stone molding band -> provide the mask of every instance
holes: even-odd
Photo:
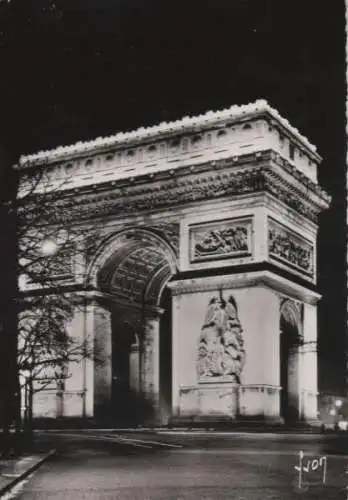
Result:
[[[247,167],[241,167],[242,158],[238,157],[239,170],[235,171],[235,166],[228,171],[211,171],[211,161],[207,166],[210,170],[206,175],[195,176],[183,175],[174,179],[163,180],[160,186],[146,178],[128,187],[112,187],[108,184],[111,189],[97,194],[88,193],[80,194],[74,193],[74,196],[67,196],[58,204],[62,209],[59,214],[64,220],[91,219],[91,206],[93,206],[93,218],[102,217],[116,214],[121,215],[173,206],[181,204],[219,198],[226,196],[245,194],[263,191],[271,194],[291,208],[316,223],[318,213],[327,206],[327,200],[322,191],[316,185],[311,192],[311,199],[307,198],[309,193],[303,192],[273,171],[271,164],[273,157],[272,151],[261,153],[261,159],[252,154],[254,161]],[[225,161],[225,169],[229,162]]]
[[[317,351],[317,341],[305,341],[301,346],[301,351],[303,354],[310,353],[316,353]]]
[[[292,295],[293,297],[315,305],[320,299],[321,295],[316,292],[310,290],[268,271],[256,271],[247,273],[233,274],[225,276],[217,276],[182,280],[169,282],[167,286],[171,289],[173,296],[178,296],[189,293],[210,291],[240,288],[247,286],[270,286],[283,293]]]

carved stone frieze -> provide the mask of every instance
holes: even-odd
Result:
[[[190,243],[191,247],[190,258],[191,262],[214,259],[230,258],[250,255],[252,251],[251,244],[251,218],[247,219],[233,220],[211,224],[194,225],[190,227]]]
[[[308,275],[312,276],[314,272],[314,249],[312,244],[289,229],[270,219],[269,218],[268,229],[268,250],[270,256]]]
[[[282,202],[296,212],[307,218],[316,224],[317,221],[319,210],[314,207],[311,203],[308,203],[308,199],[305,199],[302,193],[283,181],[280,177],[276,175],[269,169],[265,169],[264,184],[264,191],[274,196],[278,200]]]
[[[123,189],[116,189],[96,195],[78,195],[64,199],[58,204],[62,221],[89,219],[114,215],[130,215],[150,210],[172,207],[184,203],[207,200],[235,194],[243,194],[263,191],[264,179],[261,169],[255,168],[247,171],[223,173],[205,176],[193,176],[176,180],[169,180],[160,184],[148,183],[138,187]]]
[[[297,212],[316,223],[320,209],[294,188],[288,185],[268,167],[262,165],[241,170],[234,170],[196,175],[189,175],[174,179],[165,180],[160,183],[154,182],[147,182],[137,185],[120,188],[110,186],[108,191],[97,193],[74,194],[64,198],[58,204],[58,212],[61,222],[70,222],[76,220],[91,220],[111,216],[134,215],[138,213],[174,207],[189,203],[247,194],[263,192],[271,194]]]

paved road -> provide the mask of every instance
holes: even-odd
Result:
[[[205,433],[190,436],[177,434],[147,434],[81,433],[72,432],[57,436],[49,435],[55,440],[58,451],[54,458],[42,466],[14,497],[19,500],[166,500],[202,499],[207,500],[233,499],[246,500],[288,500],[297,498],[323,500],[346,499],[344,487],[348,482],[348,475],[344,473],[348,463],[348,452],[344,457],[343,440],[336,437],[307,436],[223,435],[212,437]],[[328,452],[327,459],[326,484],[298,490],[298,472],[293,468],[299,461],[298,453],[302,448],[307,454]],[[321,479],[318,475],[310,480]]]

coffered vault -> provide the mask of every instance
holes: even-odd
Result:
[[[22,193],[32,172],[41,168],[48,175],[46,184],[38,183],[37,192],[55,192],[55,223],[79,229],[82,236],[68,260],[61,288],[69,286],[85,297],[87,305],[84,315],[77,313],[71,328],[73,336],[94,335],[104,346],[105,364],[103,369],[88,365],[72,368],[65,394],[64,415],[97,417],[98,411],[107,414],[110,401],[125,406],[127,389],[146,397],[154,408],[154,420],[219,418],[232,419],[265,418],[274,420],[301,419],[315,421],[317,414],[317,303],[320,297],[316,290],[316,243],[320,213],[329,206],[330,199],[318,184],[317,169],[321,159],[314,146],[263,100],[253,103],[112,136],[23,157],[17,167],[22,174]],[[54,392],[35,404],[37,414],[52,413],[56,396]],[[71,262],[79,262],[80,278]],[[142,337],[128,331],[134,328],[142,332]],[[86,375],[81,387],[81,372]],[[113,382],[122,380],[122,388]],[[117,419],[116,411],[110,418]]]
[[[169,243],[152,231],[141,229],[129,229],[116,234],[101,245],[101,250],[92,264],[89,273],[89,283],[93,283],[101,291],[112,294],[119,300],[137,304],[158,305],[162,290],[171,276],[177,273],[177,257],[174,250]]]

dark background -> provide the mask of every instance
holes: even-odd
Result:
[[[21,154],[115,133],[237,104],[245,104],[258,98],[264,98],[316,145],[324,160],[320,169],[320,182],[332,197],[332,207],[321,216],[318,260],[319,290],[323,294],[319,314],[320,389],[344,391],[346,331],[346,300],[345,91],[345,10],[343,1],[319,2],[315,0],[216,0],[212,1],[182,0],[26,0],[2,1],[0,5],[0,115],[2,148],[9,151],[11,159]]]

